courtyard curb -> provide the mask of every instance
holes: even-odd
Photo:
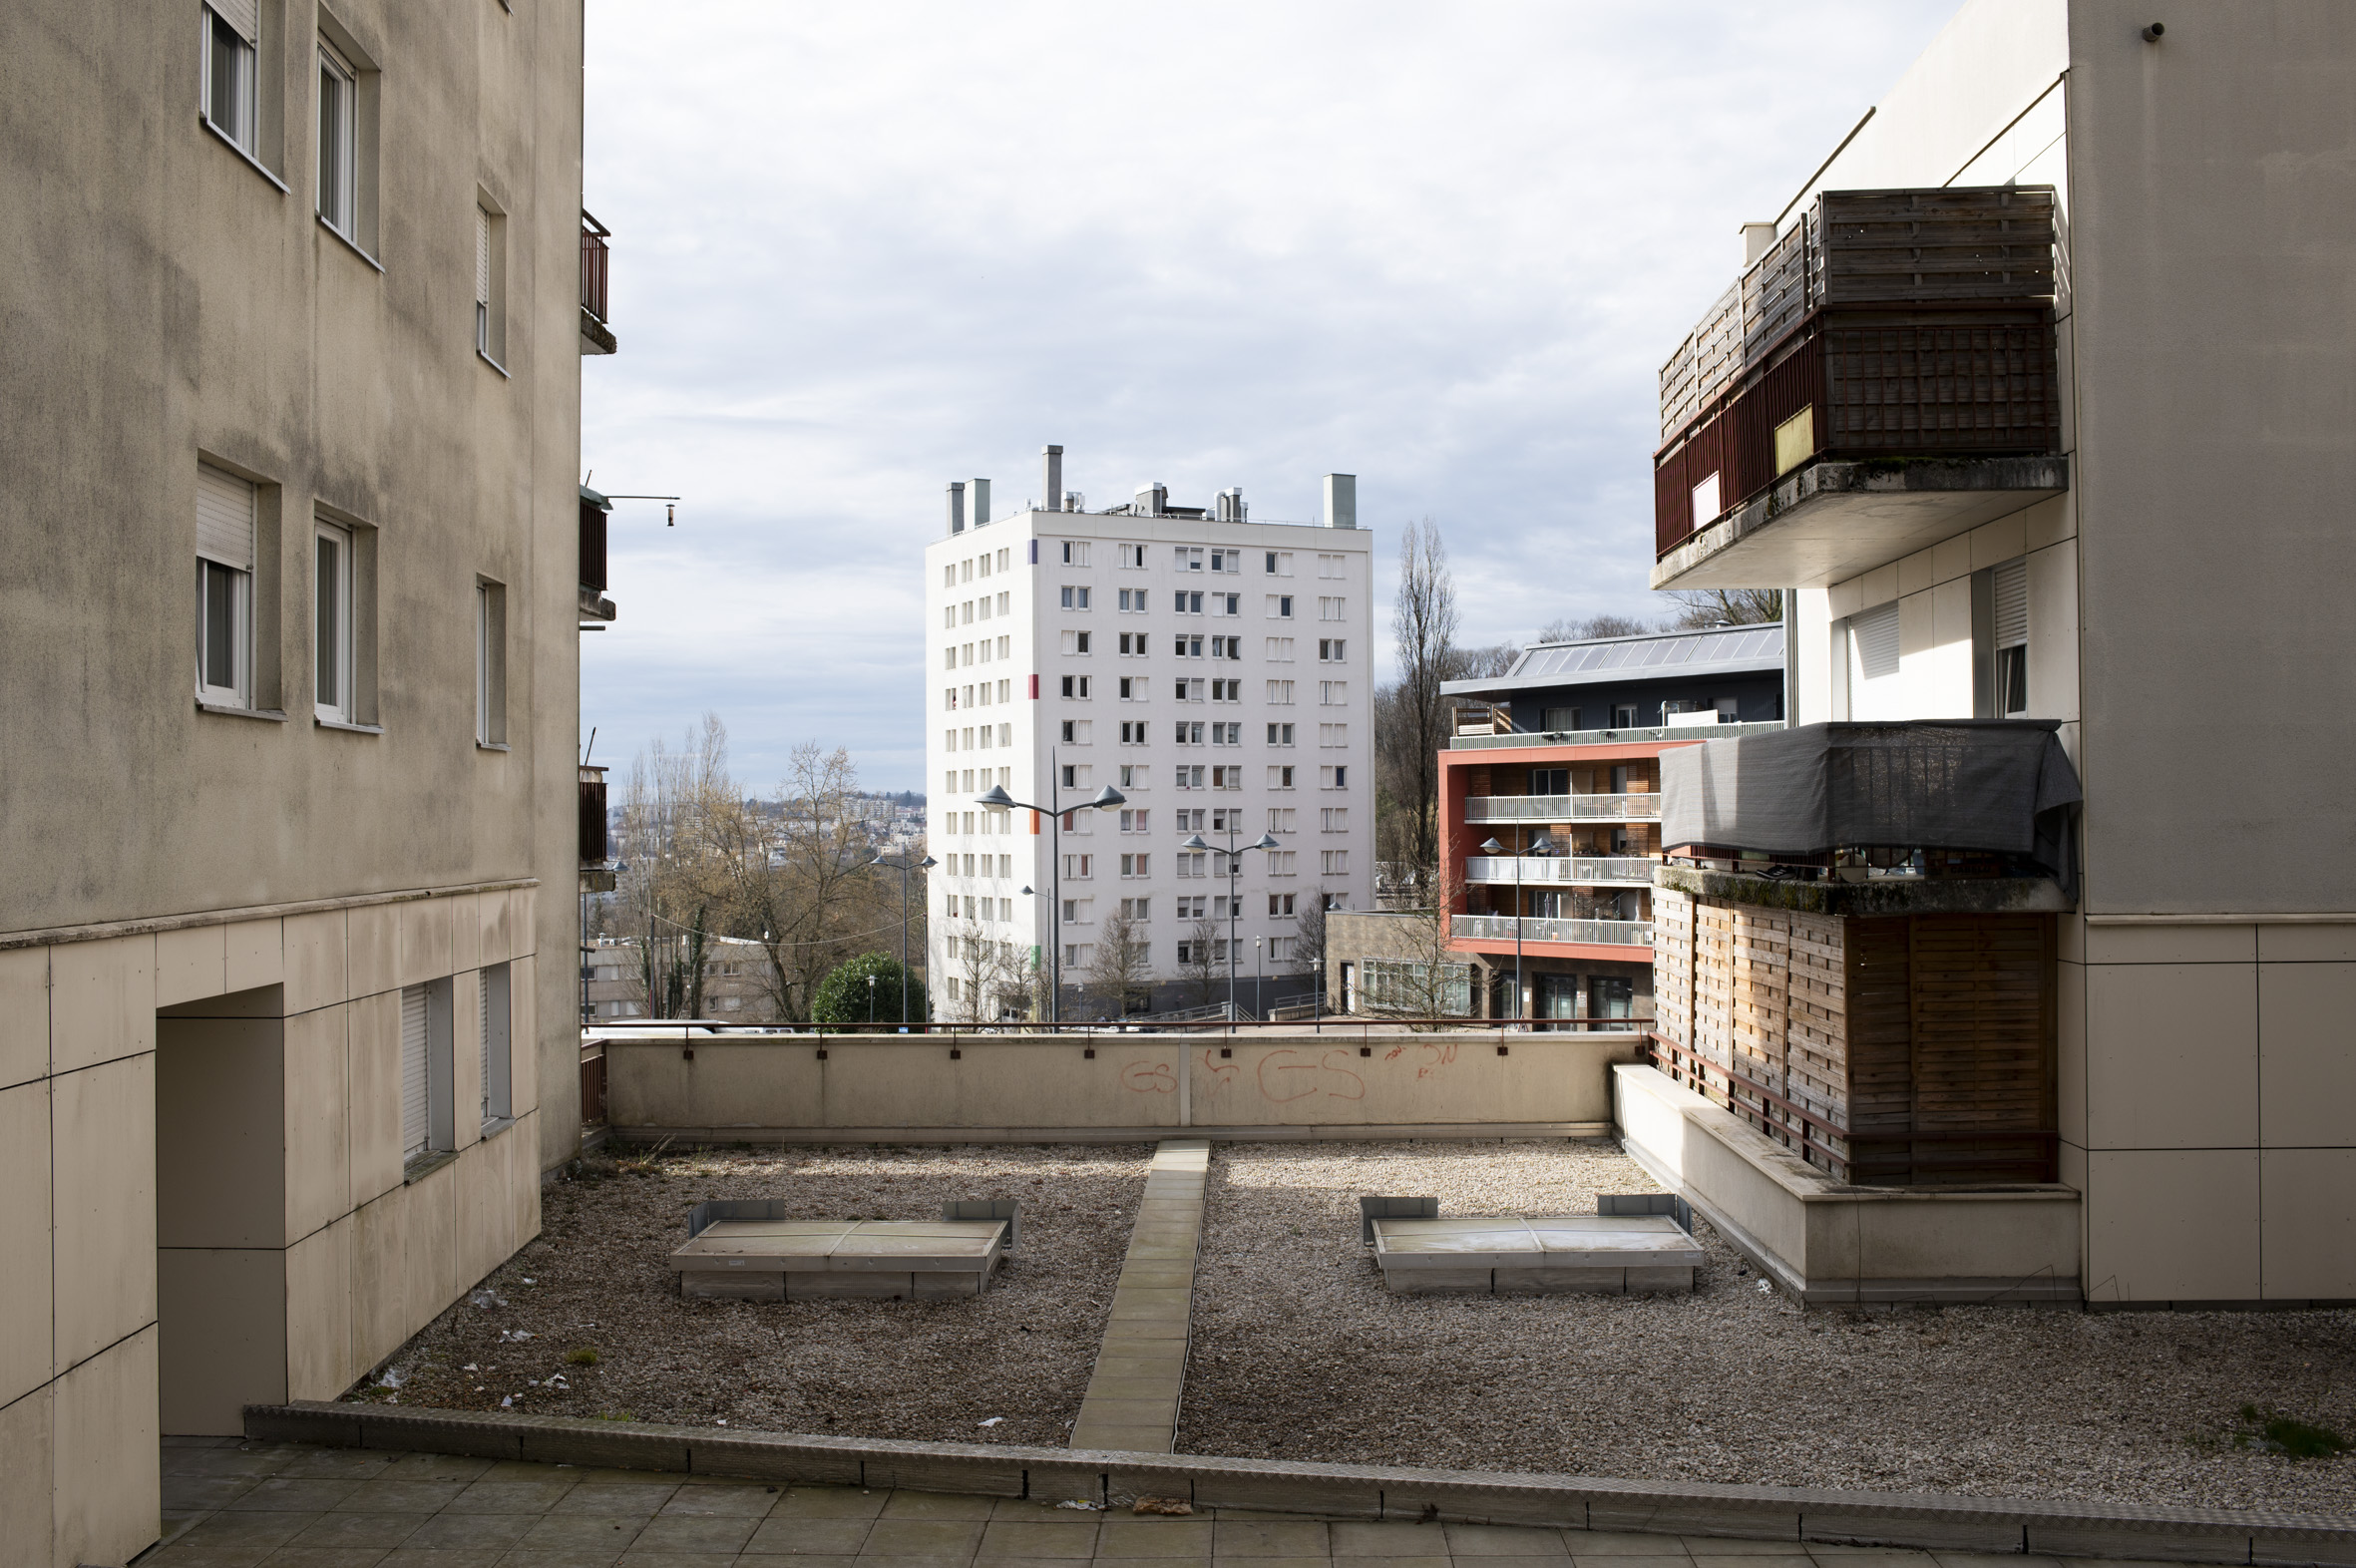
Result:
[[[2263,1565],[2356,1567],[2356,1516],[1759,1486],[1226,1458],[1214,1456],[819,1436],[343,1402],[297,1401],[244,1407],[245,1436],[262,1440],[652,1470],[807,1484],[849,1485],[1104,1504],[1139,1495],[1185,1498],[1195,1504],[1341,1518],[1511,1525],[1964,1551]]]

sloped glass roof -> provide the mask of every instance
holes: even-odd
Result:
[[[1507,672],[1507,678],[1568,676],[1617,670],[1667,672],[1674,667],[1780,659],[1783,628],[1773,625],[1564,644],[1527,647]]]

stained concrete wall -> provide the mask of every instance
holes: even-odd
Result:
[[[758,1040],[641,1040],[609,1042],[605,1048],[609,1121],[626,1138],[675,1134],[721,1141],[853,1131],[921,1141],[928,1131],[1133,1133],[1184,1127],[1344,1129],[1348,1128],[1598,1126],[1610,1120],[1608,1067],[1637,1055],[1633,1034],[1368,1033],[1344,1025],[1321,1032],[1024,1036],[774,1036]]]
[[[0,1236],[15,1244],[0,1295],[0,1527],[15,1562],[123,1563],[156,1538],[160,1378],[177,1330],[157,1291],[264,1303],[259,1317],[197,1330],[222,1367],[326,1394],[533,1229],[532,1174],[576,1143],[570,963],[525,976],[517,1015],[549,1020],[517,1053],[519,1081],[551,1084],[551,1105],[410,1188],[382,1181],[383,1087],[355,1069],[383,1048],[380,996],[408,976],[466,976],[473,895],[396,908],[367,902],[393,892],[541,883],[549,898],[493,901],[519,955],[572,949],[578,684],[579,267],[582,18],[579,6],[261,0],[261,136],[249,160],[200,122],[198,12],[23,0],[0,10],[14,89],[0,118],[0,300],[12,350],[0,365],[0,538],[11,567],[0,586],[0,733],[10,737],[0,808]],[[235,1241],[158,1251],[159,1195],[207,1172],[158,1168],[159,1009],[260,988],[281,992],[269,1020],[225,1020],[240,1085],[279,1098],[276,1208],[260,1161],[246,1165]],[[200,711],[196,702],[195,510],[200,460],[258,485],[253,717]],[[313,518],[353,528],[361,539],[362,731],[313,722]],[[364,220],[356,249],[316,215],[315,41],[325,33],[365,58]],[[507,746],[474,744],[473,601],[483,579],[507,588]],[[505,211],[505,363],[474,351],[475,205]],[[203,1032],[186,1019],[160,1041],[168,1055]]]

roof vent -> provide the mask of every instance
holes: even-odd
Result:
[[[1240,487],[1232,487],[1218,492],[1216,499],[1216,520],[1226,522],[1247,522],[1247,507]]]
[[[1065,502],[1065,494],[1062,488],[1062,466],[1063,448],[1057,444],[1042,447],[1043,477],[1042,493],[1045,508],[1051,511],[1062,505],[1064,510],[1072,510]]]
[[[1356,529],[1356,476],[1344,474],[1330,474],[1324,477],[1324,527],[1336,529]]]
[[[970,510],[973,527],[979,528],[991,522],[990,503],[990,480],[983,478],[975,478],[970,483]]]
[[[1165,485],[1158,481],[1145,483],[1137,487],[1132,508],[1133,515],[1144,516],[1161,516],[1165,514],[1167,503],[1167,491]]]
[[[963,482],[951,482],[948,487],[949,533],[954,536],[963,533],[966,527],[965,486]]]

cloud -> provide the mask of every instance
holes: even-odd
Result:
[[[1646,586],[1657,365],[1736,271],[1738,222],[1771,214],[1946,19],[1953,0],[1795,0],[1782,6],[1486,4],[663,6],[589,0],[587,202],[613,229],[612,314],[621,354],[586,362],[584,458],[601,488],[683,494],[677,529],[644,503],[617,512],[610,554],[619,624],[585,640],[584,718],[609,761],[714,709],[730,722],[739,773],[765,787],[801,738],[850,746],[871,785],[922,788],[921,548],[939,529],[949,479],[991,476],[1001,515],[1034,494],[1040,444],[1066,446],[1066,483],[1101,507],[1156,479],[1185,504],[1241,484],[1257,518],[1311,520],[1322,473],[1358,473],[1362,521],[1385,534],[1426,515],[1441,525],[1455,562],[1467,641],[1520,638],[1556,615],[1654,610]]]

